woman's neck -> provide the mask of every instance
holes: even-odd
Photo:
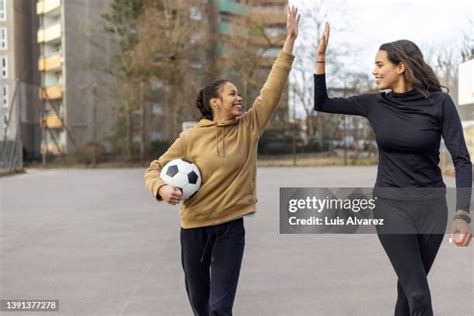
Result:
[[[391,90],[395,93],[404,93],[409,91],[413,89],[413,85],[404,80],[402,80],[398,82],[397,83]]]

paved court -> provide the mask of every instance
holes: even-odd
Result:
[[[7,315],[191,315],[185,292],[180,261],[178,208],[155,202],[143,184],[143,169],[71,170],[30,170],[27,174],[0,178],[0,299],[59,299],[61,312],[49,313],[0,313]],[[396,293],[396,278],[387,258],[375,235],[279,235],[278,191],[281,186],[370,187],[374,182],[376,169],[372,167],[327,167],[323,168],[259,168],[258,173],[258,214],[246,220],[246,246],[235,306],[235,315],[391,315]],[[429,278],[432,294],[435,315],[474,315],[473,297],[473,248],[455,248],[445,239]],[[448,184],[453,185],[453,179],[447,179]]]

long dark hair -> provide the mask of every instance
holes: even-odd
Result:
[[[211,98],[217,98],[221,97],[219,91],[220,88],[226,83],[231,81],[224,79],[220,79],[209,83],[204,88],[200,90],[196,102],[196,107],[201,111],[202,117],[209,120],[213,120],[213,113],[209,103]]]
[[[433,70],[424,60],[422,52],[416,44],[408,40],[399,40],[393,42],[382,44],[379,49],[387,52],[388,60],[395,65],[402,63],[405,65],[406,70],[404,74],[406,80],[413,85],[413,88],[428,99],[430,91],[441,91],[441,87],[442,87]]]

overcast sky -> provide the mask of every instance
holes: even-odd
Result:
[[[410,39],[424,49],[438,45],[461,45],[463,33],[468,32],[470,27],[474,26],[474,0],[447,0],[443,1],[433,0],[341,0],[325,0],[325,4],[328,14],[328,21],[335,27],[341,26],[347,29],[338,33],[336,30],[332,32],[330,45],[347,45],[357,47],[357,58],[354,62],[360,70],[370,72],[376,52],[380,44],[400,39]],[[318,2],[318,0],[290,0],[289,3],[302,7]],[[473,24],[469,24],[469,18],[473,20]],[[318,38],[315,33],[315,40]]]
[[[378,47],[383,43],[403,39],[407,39],[416,43],[421,49],[428,62],[429,50],[438,47],[460,48],[464,42],[464,35],[470,32],[472,40],[474,21],[474,0],[447,0],[443,1],[433,0],[312,0],[289,0],[289,3],[298,6],[304,13],[322,2],[327,12],[327,19],[332,27],[329,46],[334,47],[341,47],[348,48],[353,51],[348,57],[342,59],[344,71],[361,72],[371,74]],[[297,42],[294,52],[298,59],[298,48],[302,45],[317,44],[320,35],[311,29],[311,20],[307,21],[301,23],[301,33],[309,33],[309,40],[305,41],[301,36]],[[300,67],[301,63],[303,67],[311,77],[314,70],[314,61],[298,63],[293,66]],[[296,106],[298,117],[303,115],[302,104]],[[331,65],[327,66],[328,79],[331,80]],[[290,84],[296,80],[294,76],[290,76]],[[290,98],[290,108],[294,105]]]

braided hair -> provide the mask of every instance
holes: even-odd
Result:
[[[210,98],[220,98],[219,89],[226,83],[231,81],[224,79],[220,79],[212,82],[208,84],[202,89],[200,91],[197,98],[196,102],[196,106],[200,111],[203,119],[213,120],[213,114],[212,110],[210,106]]]

